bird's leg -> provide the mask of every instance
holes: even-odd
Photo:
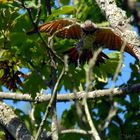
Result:
[[[77,65],[79,68],[80,64],[80,59],[82,52],[83,40],[81,38],[78,43],[75,44],[76,49],[78,53]]]

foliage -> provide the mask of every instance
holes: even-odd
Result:
[[[0,1],[0,49],[0,81],[1,91],[4,87],[12,91],[17,91],[23,93],[29,93],[35,98],[37,92],[41,92],[43,90],[50,90],[51,88],[52,76],[51,59],[46,48],[40,37],[36,34],[29,36],[25,34],[33,28],[32,23],[27,11],[19,1]],[[120,139],[125,139],[127,135],[134,139],[139,137],[140,129],[140,123],[139,119],[140,115],[139,94],[132,94],[119,97],[100,99],[88,102],[93,121],[104,139]],[[51,1],[52,9],[52,14],[48,16],[44,1],[41,1],[41,7],[38,5],[36,0],[31,1],[25,0],[26,7],[31,8],[33,19],[36,23],[41,24],[46,21],[49,21],[60,18],[75,18],[79,21],[82,22],[89,19],[97,23],[102,23],[106,21],[99,8],[94,0],[87,0],[75,1],[71,4],[70,0],[60,0],[59,6],[55,0],[55,2]],[[120,53],[116,52],[112,52],[107,55],[111,58],[98,66],[94,67],[92,75],[94,79],[92,89],[104,89],[109,83],[109,82],[113,77],[120,58]],[[63,77],[59,85],[58,90],[61,93],[63,87],[67,91],[73,92],[75,90],[79,91],[85,89],[86,81],[86,73],[85,71],[88,64],[81,65],[77,68],[74,64],[69,64],[67,73]],[[28,128],[34,135],[37,131],[37,127],[41,120],[45,110],[46,103],[38,104],[31,104],[31,107],[36,111],[31,115],[35,116],[33,121],[31,116],[24,113],[22,109],[16,110],[17,115],[21,118]],[[76,104],[73,104],[70,109],[64,110],[61,117],[60,122],[63,128],[83,128],[79,121],[80,119],[77,113]],[[63,59],[63,52],[69,48],[71,48],[75,42],[74,40],[63,39],[55,38],[53,48],[58,55]],[[112,119],[108,127],[102,131],[99,130],[99,125],[103,124],[112,105],[113,100],[118,103],[118,112]],[[138,83],[140,80],[136,64],[129,64],[132,71],[128,84]],[[60,136],[62,140],[69,139],[77,140],[81,138],[85,139],[89,139],[89,137],[78,134],[66,134]],[[57,57],[57,74],[59,75],[63,67],[62,63]],[[44,127],[48,130],[50,130],[50,121],[47,119],[47,123]],[[41,34],[47,43],[48,40],[48,36]],[[40,9],[41,13],[38,13],[38,9]],[[123,82],[120,87],[125,85]]]

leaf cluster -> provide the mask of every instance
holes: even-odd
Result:
[[[32,22],[26,9],[25,9],[20,1],[0,1],[0,50],[0,86],[2,91],[4,86],[5,87],[10,90],[18,91],[31,94],[35,98],[37,92],[43,91],[47,92],[51,90],[52,79],[51,58],[44,44],[38,34],[36,34],[29,36],[26,33],[34,28]],[[103,138],[104,139],[112,139],[117,140],[119,135],[121,139],[125,139],[128,135],[132,138],[136,139],[139,135],[140,126],[139,119],[140,115],[139,111],[140,107],[139,102],[139,94],[134,94],[112,98],[105,98],[88,102],[91,114],[96,127]],[[32,17],[36,24],[41,24],[45,22],[60,18],[75,18],[79,21],[82,22],[89,19],[97,23],[107,22],[106,21],[99,8],[94,0],[88,0],[74,1],[73,6],[69,0],[60,0],[59,4],[51,0],[52,10],[52,14],[48,15],[45,2],[43,0],[39,5],[37,0],[30,1],[26,0],[25,3],[26,7],[31,10]],[[108,85],[109,81],[113,77],[120,58],[120,53],[116,52],[108,54],[109,58],[105,62],[93,68],[92,77],[92,86],[91,90],[96,89],[104,89]],[[58,87],[57,91],[60,92],[63,90],[72,92],[75,91],[85,90],[86,86],[86,69],[89,64],[84,64],[77,67],[72,64],[68,64],[68,71],[63,77]],[[38,126],[44,114],[46,103],[37,104],[30,104],[33,111],[30,115],[23,112],[22,108],[16,111],[31,132],[35,134]],[[74,104],[68,109],[63,111],[60,121],[60,126],[63,128],[75,128],[82,129],[89,128],[88,124],[85,128],[82,125],[83,121],[81,121],[78,115],[76,104]],[[67,49],[71,48],[76,41],[72,40],[55,38],[53,41],[53,50],[61,59],[65,59],[63,53]],[[108,127],[103,130],[99,129],[99,125],[104,126],[105,120],[114,101],[118,103],[118,112],[112,119]],[[130,67],[132,70],[128,84],[138,83],[140,79],[136,65],[131,64]],[[90,137],[77,134],[66,134],[60,136],[62,140],[69,139],[77,140],[82,138],[86,140]],[[56,58],[57,66],[57,77],[59,76],[64,65],[58,58]],[[48,119],[45,126],[46,130],[50,131],[50,120]],[[48,43],[48,36],[45,34],[41,34],[44,40]],[[119,86],[125,86],[123,84]],[[80,101],[79,104],[83,104]]]

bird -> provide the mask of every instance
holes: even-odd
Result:
[[[113,28],[109,27],[99,27],[94,23],[90,20],[86,20],[84,23],[80,24],[80,23],[70,19],[57,19],[59,20],[54,20],[43,24],[38,27],[36,31],[36,29],[31,30],[26,34],[30,35],[37,32],[37,31],[46,33],[49,37],[54,35],[57,37],[62,38],[73,39],[77,40],[77,43],[71,48],[65,51],[63,54],[67,54],[69,57],[70,62],[75,63],[75,65],[78,61],[80,63],[84,63],[90,60],[93,56],[93,51],[100,47],[101,45],[103,48],[107,48],[110,50],[116,50],[120,51],[124,41],[122,36],[119,35]],[[136,51],[140,52],[139,51],[138,49],[133,47],[130,43],[126,42],[125,45],[124,51],[128,53],[135,58],[135,59],[140,61],[140,55],[136,55]],[[96,63],[97,65],[103,62],[107,59],[109,59],[109,58],[105,53],[101,51],[98,56],[97,59]]]

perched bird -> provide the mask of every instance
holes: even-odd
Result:
[[[48,33],[46,34],[50,35],[54,35],[61,38],[75,39],[78,40],[75,46],[64,52],[64,54],[66,54],[68,55],[71,62],[76,63],[78,60],[81,64],[82,63],[89,60],[93,55],[93,51],[99,47],[100,46],[107,48],[111,50],[120,50],[122,46],[123,42],[123,41],[122,37],[117,34],[112,27],[97,27],[96,24],[95,24],[89,20],[86,21],[82,24],[79,23],[72,20],[64,19],[58,19],[60,20],[55,20],[44,24],[38,27],[38,30],[38,31]],[[139,51],[136,47],[134,51],[134,47],[130,44],[126,42],[126,45],[124,51],[128,53],[140,61],[140,55],[136,55],[135,51]],[[97,64],[101,63],[99,62],[104,62],[104,60],[108,58],[108,56],[102,52],[98,54],[97,60]],[[29,34],[36,33],[37,31],[37,30],[33,30],[29,32],[27,33]]]

